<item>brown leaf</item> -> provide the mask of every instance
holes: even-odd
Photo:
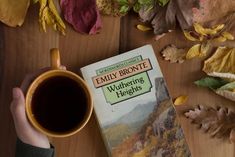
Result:
[[[203,23],[214,20],[220,18],[221,18],[231,12],[234,11],[235,3],[235,1],[231,0],[204,0],[199,2],[201,3],[199,4],[200,8],[198,9],[194,9],[193,18],[195,22]]]
[[[164,57],[165,60],[169,60],[171,62],[169,63],[174,63],[178,62],[179,63],[183,63],[185,59],[186,54],[186,50],[184,49],[179,49],[174,45],[170,45],[168,46],[161,52],[163,57]]]
[[[28,0],[0,0],[0,21],[4,23],[9,26],[13,27],[20,26],[23,24],[25,16],[27,12],[28,8],[30,4],[30,1]]]
[[[193,20],[193,15],[192,8],[197,7],[198,7],[199,0],[170,0],[170,1],[167,6],[161,7],[157,5],[150,9],[149,8],[145,6],[140,9],[139,14],[139,15],[143,22],[150,22],[151,20],[151,23],[154,29],[154,33],[157,34],[167,33],[169,29],[170,30],[174,30],[176,26],[177,22],[181,28],[182,29],[188,29],[192,26]]]
[[[201,105],[196,108],[185,113],[185,116],[193,121],[191,122],[200,126],[199,127],[199,128],[204,131],[208,133],[213,137],[222,138],[228,138],[230,135],[233,129],[235,129],[235,114],[234,112],[227,109],[228,108],[223,108],[221,107],[217,109],[206,107]],[[230,137],[231,139],[235,137]]]

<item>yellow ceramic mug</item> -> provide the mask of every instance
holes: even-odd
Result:
[[[26,110],[27,116],[32,125],[38,130],[47,135],[53,137],[66,137],[74,134],[81,130],[85,126],[89,119],[92,113],[93,105],[91,94],[85,82],[79,76],[72,72],[65,70],[60,69],[60,55],[58,49],[53,48],[55,49],[51,49],[51,70],[47,71],[36,78],[30,86],[27,92],[26,97]]]

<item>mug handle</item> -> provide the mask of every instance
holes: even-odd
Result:
[[[60,53],[58,48],[52,48],[50,51],[51,65],[51,69],[56,70],[56,69],[60,69],[61,64],[60,59]]]

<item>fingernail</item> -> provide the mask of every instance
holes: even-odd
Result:
[[[19,88],[13,88],[12,93],[13,99],[18,99],[20,97],[20,93],[18,89]]]

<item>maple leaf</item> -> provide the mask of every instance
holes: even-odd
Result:
[[[201,105],[196,108],[185,113],[185,116],[193,121],[191,122],[198,125],[200,129],[209,134],[213,137],[222,138],[226,138],[230,136],[230,140],[234,142],[234,138],[235,120],[235,113],[232,111],[226,108],[220,107],[217,109]]]
[[[184,49],[179,49],[174,45],[170,45],[168,46],[161,52],[163,57],[164,57],[165,60],[169,60],[172,63],[177,63],[175,62],[182,63],[185,61],[186,52],[188,52]]]

